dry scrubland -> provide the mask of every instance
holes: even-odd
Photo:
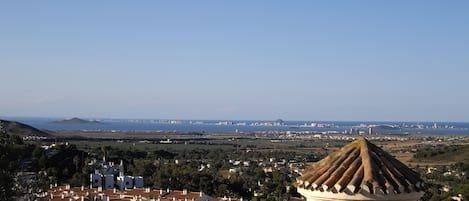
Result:
[[[113,132],[103,131],[58,131],[52,133],[54,141],[71,141],[79,147],[85,149],[91,149],[97,147],[108,146],[123,149],[147,151],[163,149],[168,150],[214,149],[219,149],[227,151],[237,149],[248,151],[250,150],[261,151],[292,151],[304,153],[316,153],[323,154],[333,152],[352,140],[337,140],[327,139],[305,140],[284,139],[278,140],[275,136],[263,135],[252,133],[187,133],[165,132],[150,131],[146,132],[123,132],[117,131]],[[438,135],[415,134],[402,136],[405,140],[370,140],[390,153],[398,159],[406,164],[413,166],[432,166],[452,164],[458,162],[469,162],[469,142],[469,137],[455,136],[458,140],[447,140],[454,136]],[[435,150],[436,153],[429,153],[427,157],[414,158],[418,151],[430,151]],[[438,153],[440,147],[455,147],[451,152],[441,151]],[[171,140],[171,144],[164,144],[159,142],[169,139]],[[367,135],[360,136],[348,136],[353,138],[366,137],[371,137]],[[380,136],[375,134],[373,137]]]

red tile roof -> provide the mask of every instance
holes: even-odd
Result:
[[[347,145],[318,162],[315,163],[303,171],[302,175],[297,178],[297,187],[313,191],[326,191],[334,193],[345,192],[349,194],[355,194],[364,191],[370,194],[397,194],[415,192],[419,192],[424,190],[424,183],[417,173],[412,170],[389,154],[367,140],[362,138]]]
[[[56,187],[50,188],[44,198],[50,200],[55,200],[59,201],[70,200],[71,197],[80,201],[82,196],[86,201],[88,195],[95,196],[101,196],[105,195],[111,200],[132,200],[135,198],[142,198],[143,200],[147,200],[150,198],[160,198],[160,201],[202,201],[206,200],[219,201],[236,201],[239,199],[231,198],[212,198],[200,192],[196,192],[184,191],[175,190],[167,192],[166,190],[151,190],[146,188],[140,189],[127,189],[123,191],[115,190],[111,189],[99,191],[97,188],[92,189],[77,187],[68,188],[65,186],[60,186]]]

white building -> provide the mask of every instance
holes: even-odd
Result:
[[[117,184],[119,188],[120,191],[122,191],[126,189],[130,189],[134,187],[133,180],[134,182],[134,177],[130,176],[120,176],[118,177],[117,178]]]
[[[143,177],[139,176],[131,176],[125,175],[123,162],[121,161],[119,165],[116,165],[112,162],[107,163],[104,158],[103,161],[93,161],[90,165],[96,165],[95,173],[90,174],[90,187],[93,188],[114,189],[117,186],[121,192],[126,189],[139,188],[144,188],[144,182]]]

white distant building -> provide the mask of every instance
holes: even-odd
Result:
[[[92,188],[113,189],[117,186],[121,192],[126,189],[139,188],[144,188],[144,182],[143,177],[139,176],[133,177],[135,176],[129,176],[124,174],[124,166],[122,160],[119,165],[116,165],[112,162],[106,162],[104,157],[102,161],[95,161],[90,164],[97,166],[94,173],[90,174],[90,187]]]
[[[161,144],[172,144],[173,143],[169,138],[165,140],[161,140],[160,143]]]

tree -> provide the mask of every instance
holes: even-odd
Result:
[[[10,143],[16,145],[23,145],[24,143],[22,139],[22,138],[17,135],[11,135],[9,138]]]
[[[13,176],[15,172],[16,168],[16,162],[18,159],[19,154],[15,154],[15,150],[11,141],[10,135],[5,131],[2,120],[0,123],[0,200],[13,200],[13,196],[17,194],[14,188],[13,190],[14,184],[14,180]]]
[[[217,191],[217,195],[218,197],[222,197],[228,194],[229,193],[228,190],[228,185],[226,184],[220,184],[218,187]]]
[[[14,180],[13,180],[11,172],[3,169],[1,169],[0,172],[0,200],[13,200],[12,197],[17,193],[13,190],[12,186],[13,187]]]

